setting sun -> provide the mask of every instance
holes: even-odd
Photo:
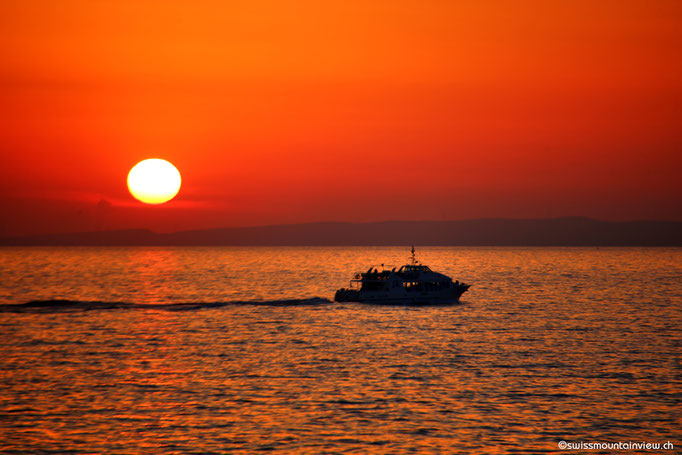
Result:
[[[181,184],[181,177],[179,171],[168,161],[161,159],[148,159],[140,162],[133,167],[128,175],[127,182],[130,193],[137,199],[148,204],[162,204],[174,198],[179,191]]]

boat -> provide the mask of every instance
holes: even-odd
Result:
[[[382,272],[372,266],[365,273],[356,273],[350,281],[349,287],[338,289],[335,294],[334,301],[339,302],[359,302],[364,303],[426,305],[453,303],[458,302],[461,295],[469,289],[470,285],[453,280],[444,274],[432,271],[429,267],[418,262],[415,256],[415,250],[413,245],[411,252],[410,264],[402,265],[397,271],[395,267],[390,270],[384,269],[382,263]]]

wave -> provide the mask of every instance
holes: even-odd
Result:
[[[153,309],[175,311],[182,311],[231,306],[267,306],[280,307],[313,306],[332,304],[330,299],[319,297],[300,299],[252,300],[242,300],[218,302],[158,303],[141,303],[94,301],[86,301],[62,299],[36,300],[18,304],[0,304],[0,312],[13,312],[28,313],[35,312],[39,313],[46,312],[71,311],[106,310],[115,309]]]

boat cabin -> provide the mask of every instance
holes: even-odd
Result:
[[[432,272],[428,266],[422,265],[405,265],[400,267],[400,268],[397,273],[421,273]]]

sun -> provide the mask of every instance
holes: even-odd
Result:
[[[174,198],[179,191],[181,184],[181,177],[177,168],[167,161],[162,159],[147,159],[138,163],[130,170],[127,180],[127,184],[130,192],[134,197],[142,202],[149,204],[162,204]]]

